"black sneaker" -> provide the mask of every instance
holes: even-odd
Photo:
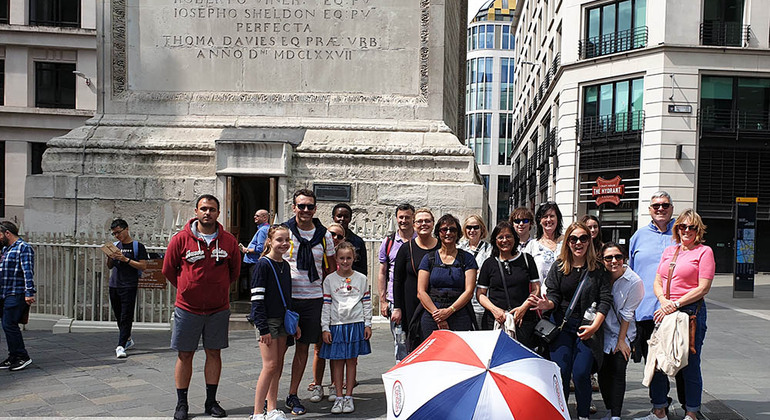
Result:
[[[285,404],[286,408],[291,409],[292,414],[299,415],[305,414],[306,410],[296,394],[289,394],[286,399]]]
[[[0,364],[0,369],[9,369],[11,366],[11,361],[10,357],[8,358],[7,358],[3,361]]]
[[[31,358],[27,357],[25,358],[17,358],[12,361],[10,365],[10,370],[13,371],[18,371],[23,369],[30,365],[32,361]]]
[[[217,418],[227,417],[226,411],[221,407],[217,401],[210,404],[206,403],[205,405],[204,403],[205,413]]]
[[[187,404],[185,403],[178,403],[175,410],[174,416],[174,420],[187,420],[188,418],[188,411],[189,409]]]

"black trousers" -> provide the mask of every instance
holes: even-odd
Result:
[[[628,362],[620,351],[613,354],[604,354],[603,362],[598,373],[598,380],[601,393],[605,406],[610,410],[612,416],[619,417],[622,409],[626,386],[626,371]]]
[[[119,330],[119,337],[118,346],[125,347],[127,341],[131,336],[132,324],[134,320],[134,316],[137,293],[137,288],[117,288],[109,287],[110,301]]]

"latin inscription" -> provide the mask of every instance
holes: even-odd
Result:
[[[133,0],[139,7],[131,9],[139,18],[138,55],[144,71],[159,71],[162,64],[180,65],[184,68],[207,73],[212,79],[207,88],[205,78],[201,86],[172,90],[238,90],[269,92],[346,91],[376,93],[384,93],[390,88],[402,86],[400,94],[417,94],[420,37],[419,2],[412,0]],[[338,76],[349,70],[360,72],[369,69],[382,80],[339,80],[316,87],[288,77],[302,78],[319,73],[320,78]],[[151,80],[135,72],[129,65],[129,87],[135,90],[159,89],[157,77]],[[390,64],[402,71],[406,66],[414,69],[414,74],[400,78],[407,83],[394,83],[382,69]],[[259,74],[286,79],[264,84],[249,79],[248,74]],[[217,77],[238,78],[230,89],[217,81]],[[178,85],[182,80],[161,77],[165,84]],[[288,71],[276,71],[281,67]]]

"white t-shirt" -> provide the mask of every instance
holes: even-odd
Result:
[[[309,282],[308,270],[299,270],[297,267],[297,254],[300,243],[294,234],[290,231],[291,246],[283,258],[289,262],[291,268],[292,286],[292,299],[319,299],[323,297],[322,281],[323,277],[324,253],[323,245],[325,240],[326,252],[326,256],[333,256],[335,252],[331,234],[327,231],[324,241],[313,247],[312,250],[317,272],[320,278],[314,282]],[[298,228],[300,235],[307,240],[311,240],[315,233],[315,228],[311,230],[303,230]]]
[[[367,278],[361,273],[354,271],[348,284],[345,278],[335,272],[330,274],[324,281],[323,287],[324,291],[321,323],[323,331],[330,331],[330,325],[341,325],[362,322],[367,326],[372,326],[372,313],[371,298]]]

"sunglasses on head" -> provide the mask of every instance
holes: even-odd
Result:
[[[663,209],[668,209],[672,206],[671,205],[670,203],[654,203],[656,204],[652,204],[649,206],[655,210],[659,210],[662,206]]]
[[[698,228],[696,225],[692,225],[680,224],[676,226],[679,231],[688,231],[697,232]]]
[[[605,262],[611,262],[614,260],[621,261],[621,263],[624,259],[624,256],[621,254],[616,254],[614,255],[607,255],[602,257]]]
[[[443,227],[439,229],[439,232],[444,233],[457,233],[458,231],[459,230],[455,227]]]
[[[297,204],[295,205],[299,210],[304,211],[308,210],[311,211],[315,210],[316,206],[315,204]]]
[[[590,239],[590,235],[585,234],[580,236],[570,235],[568,239],[568,240],[571,244],[575,244],[579,242],[583,243],[587,243]]]
[[[466,230],[480,230],[480,225],[467,225],[466,228]]]
[[[513,219],[513,223],[516,224],[526,224],[530,222],[530,219],[528,218],[525,218],[521,219]]]

